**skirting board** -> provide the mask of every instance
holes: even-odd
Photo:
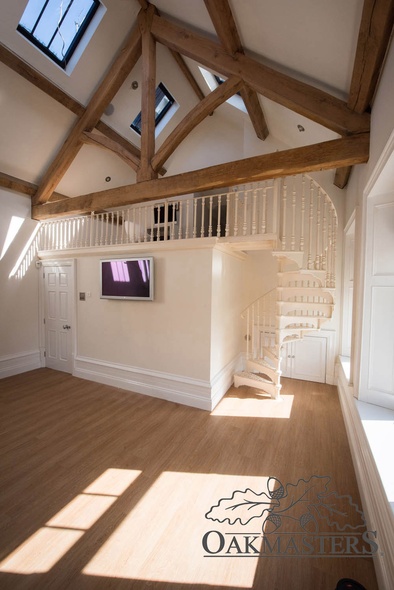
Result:
[[[40,352],[38,351],[23,352],[11,355],[0,357],[0,379],[12,376],[40,368],[42,366],[40,358]]]
[[[377,532],[377,542],[379,549],[374,558],[374,564],[380,590],[392,590],[394,577],[394,516],[383,487],[382,482],[353,398],[353,392],[349,384],[341,364],[337,363],[338,386],[339,396],[358,483],[368,530]]]
[[[76,356],[73,374],[77,377],[109,385],[130,391],[155,397],[209,411],[214,408],[232,384],[232,376],[237,360],[227,365],[213,378],[212,382],[171,374],[112,363],[85,357]]]

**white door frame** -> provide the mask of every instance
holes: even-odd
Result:
[[[76,351],[76,299],[76,263],[75,259],[66,259],[48,260],[50,259],[40,261],[41,266],[40,270],[39,293],[39,323],[40,327],[39,334],[39,340],[40,360],[42,368],[46,366],[46,360],[45,356],[46,344],[45,326],[44,322],[45,316],[45,284],[44,273],[46,267],[61,266],[66,266],[71,267],[71,283],[70,287],[71,301],[71,313],[73,329],[71,335],[71,346],[72,372],[74,375]]]

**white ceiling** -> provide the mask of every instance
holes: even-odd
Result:
[[[229,0],[245,51],[262,61],[345,100],[349,89],[363,3],[358,0]],[[260,98],[271,135],[263,142],[256,138],[247,115],[227,104],[223,105],[186,139],[165,165],[170,174],[286,148],[315,143],[337,137],[334,133],[266,99]],[[75,122],[75,116],[0,63],[0,123],[2,130],[0,142],[0,171],[33,182],[38,182]],[[25,7],[26,0],[1,0],[0,38],[2,43],[81,103],[87,104],[135,22],[141,6],[137,0],[103,0],[106,11],[97,29],[72,73],[68,75],[44,56],[15,30]],[[135,182],[135,173],[114,156],[98,148],[84,146],[57,189],[71,196]],[[198,102],[196,97],[167,49],[159,45],[158,50],[157,79],[167,85],[179,104],[177,112],[157,139],[158,147],[168,134]],[[139,145],[139,137],[128,127],[140,109],[140,90],[131,90],[131,82],[141,78],[140,60],[113,101],[114,111],[111,116],[102,116],[103,120],[135,145]],[[160,13],[216,38],[215,32],[203,0],[157,0],[156,5]],[[197,64],[189,59],[185,59],[205,95],[209,90]],[[301,134],[296,127],[300,124],[306,129]],[[107,176],[112,177],[109,184],[104,181]]]

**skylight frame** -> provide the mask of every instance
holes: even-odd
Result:
[[[168,99],[168,101],[159,112],[156,113],[155,118],[155,127],[157,127],[160,122],[169,111],[176,101],[169,91],[161,81],[156,89],[155,98],[155,113],[164,97]],[[131,129],[141,136],[141,110],[130,125]]]
[[[26,5],[25,10],[17,27],[17,31],[28,40],[44,54],[60,67],[65,70],[73,55],[94,17],[101,5],[100,0],[70,0],[60,20],[56,22],[52,19],[55,23],[55,27],[47,45],[34,35],[37,28],[41,23],[41,19],[45,17],[45,11],[51,8],[49,5],[51,0],[42,0],[42,6],[30,31],[22,22],[24,16],[31,0],[29,0]],[[84,11],[90,5],[82,22],[78,28],[63,57],[61,58],[49,48],[55,40],[71,8],[78,6],[79,3]]]

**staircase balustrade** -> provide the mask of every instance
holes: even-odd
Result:
[[[224,241],[234,241],[247,238],[277,240],[278,251],[305,253],[302,267],[312,270],[321,270],[326,272],[326,286],[335,287],[336,236],[338,227],[335,207],[326,192],[308,175],[300,175],[287,178],[232,187],[229,191],[213,195],[189,196],[168,199],[164,201],[138,204],[119,210],[45,221],[41,223],[39,250],[44,251],[68,250],[130,244],[203,238],[214,238]]]

